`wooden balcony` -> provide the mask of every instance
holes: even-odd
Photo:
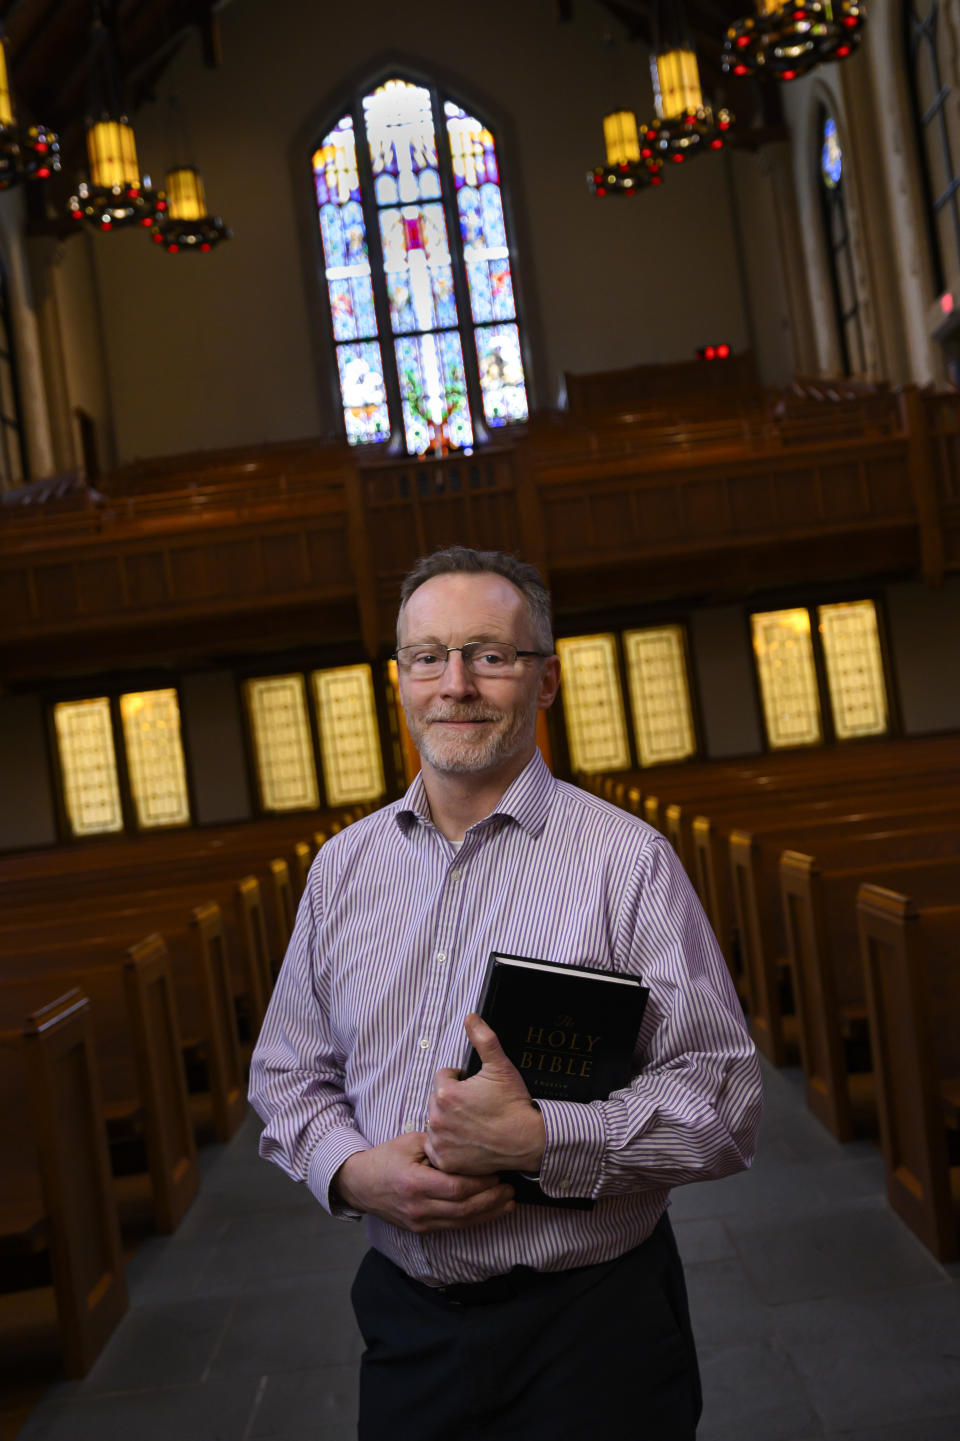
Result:
[[[907,390],[828,400],[753,397],[725,415],[716,394],[695,418],[646,408],[611,416],[539,416],[515,444],[437,458],[368,459],[340,445],[304,443],[151,461],[104,478],[103,493],[0,510],[0,662],[7,677],[61,673],[73,665],[168,661],[173,657],[314,643],[378,652],[391,643],[399,579],[417,556],[449,543],[517,551],[545,567],[561,610],[696,596],[819,579],[920,574],[935,585],[946,569],[960,568],[960,397]]]

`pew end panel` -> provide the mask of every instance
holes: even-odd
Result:
[[[729,855],[736,927],[747,984],[747,1001],[751,1032],[758,1047],[774,1066],[783,1066],[789,1058],[787,1026],[780,996],[780,977],[769,914],[763,902],[764,891],[759,843],[750,833],[734,829],[729,836]]]
[[[105,1126],[88,1000],[75,990],[34,1013],[23,1026],[24,1052],[45,1208],[49,1220],[52,1273],[62,1340],[65,1370],[70,1377],[84,1377],[128,1306],[118,1220],[111,1179]]]
[[[190,924],[196,983],[204,1016],[207,1076],[214,1129],[219,1140],[228,1141],[239,1126],[245,1113],[243,1073],[229,965],[220,909],[214,902],[193,909]]]
[[[852,1140],[856,1131],[846,1063],[835,974],[831,962],[829,931],[825,916],[821,870],[812,856],[788,850],[780,858],[780,885],[788,953],[794,985],[799,1044],[808,1107],[838,1141]]]
[[[942,1081],[954,1082],[957,1075],[943,1075],[936,1039],[944,1026],[933,1014],[933,997],[923,932],[923,913],[911,897],[868,883],[858,889],[856,908],[876,1070],[876,1085],[889,1204],[940,1261],[954,1261],[960,1253],[955,1172],[952,1177]],[[959,1046],[960,985],[953,966],[952,1032],[955,1046]],[[960,907],[952,907],[955,937],[960,938]]]
[[[254,1042],[261,1027],[273,985],[273,975],[261,889],[257,876],[250,875],[242,878],[236,885],[234,896],[236,920],[249,1006],[252,1036]]]
[[[163,938],[155,932],[129,949],[124,960],[123,973],[141,1095],[145,1111],[147,1158],[152,1182],[154,1225],[162,1233],[172,1233],[198,1193],[199,1181],[197,1151],[187,1096],[186,1078],[169,956]]]

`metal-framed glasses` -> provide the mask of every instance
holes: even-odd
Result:
[[[519,659],[530,657],[547,658],[551,653],[519,649],[511,643],[480,640],[467,643],[461,646],[447,647],[432,643],[415,643],[399,647],[393,657],[404,674],[416,679],[431,679],[440,676],[445,669],[451,652],[459,651],[466,669],[472,674],[483,677],[514,674]]]

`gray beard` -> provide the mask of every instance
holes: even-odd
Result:
[[[499,762],[516,754],[536,738],[536,718],[520,711],[506,730],[494,732],[481,740],[457,740],[453,737],[436,743],[429,722],[414,726],[407,724],[422,760],[438,772],[450,774],[464,774],[479,773],[495,767]]]

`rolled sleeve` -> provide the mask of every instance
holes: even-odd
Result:
[[[543,1099],[536,1103],[544,1118],[546,1141],[538,1179],[541,1188],[547,1196],[561,1198],[568,1197],[591,1198],[596,1196],[600,1182],[606,1145],[606,1134],[602,1114],[596,1106],[569,1102]]]

